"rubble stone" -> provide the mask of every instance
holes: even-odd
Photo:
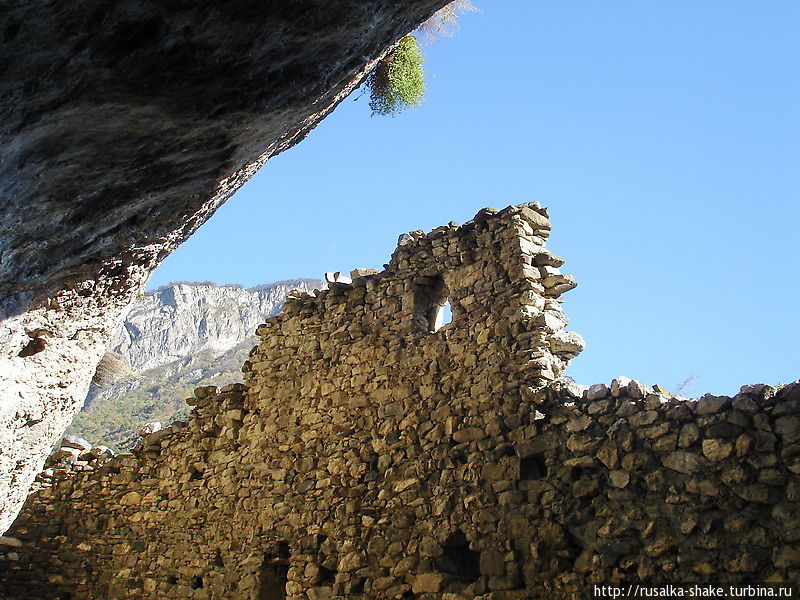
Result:
[[[197,390],[189,420],[147,435],[132,453],[112,457],[94,450],[55,453],[9,534],[20,543],[0,545],[0,596],[24,598],[251,600],[282,598],[289,600],[385,600],[416,597],[420,600],[575,598],[593,582],[698,581],[746,582],[763,573],[781,580],[800,581],[800,537],[795,533],[800,492],[800,448],[795,439],[798,405],[774,389],[772,401],[749,404],[709,395],[692,405],[631,380],[582,389],[561,380],[571,353],[554,351],[552,327],[567,323],[533,259],[542,254],[550,223],[544,210],[533,204],[480,212],[469,224],[407,234],[383,272],[359,272],[351,284],[335,281],[328,290],[289,299],[283,313],[260,326],[244,384]],[[449,299],[454,321],[438,330],[434,325],[439,308]]]

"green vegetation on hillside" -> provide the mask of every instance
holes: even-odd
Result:
[[[223,386],[230,383],[242,381],[241,367],[254,343],[254,338],[243,342],[222,356],[215,356],[209,351],[193,357],[188,369],[183,367],[184,361],[178,361],[142,373],[126,383],[121,383],[111,389],[119,392],[104,402],[90,402],[75,418],[66,433],[83,437],[95,445],[105,445],[117,452],[128,450],[139,441],[138,431],[146,422],[159,421],[166,425],[175,420],[186,420],[190,409],[184,400],[192,395],[196,387],[210,385]]]
[[[83,437],[95,445],[105,445],[117,452],[128,450],[138,442],[138,430],[147,422],[158,421],[165,423],[186,418],[189,408],[183,400],[191,395],[193,388],[189,386],[182,388],[175,386],[157,384],[147,391],[138,391],[123,395],[114,402],[105,403],[91,410],[78,413],[66,433]],[[162,396],[160,400],[156,397],[155,389]]]

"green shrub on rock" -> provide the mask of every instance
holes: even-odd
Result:
[[[467,0],[454,0],[435,13],[413,33],[403,37],[393,51],[380,61],[366,80],[366,86],[370,93],[370,106],[373,115],[393,116],[409,107],[418,107],[422,102],[425,92],[425,84],[423,64],[424,59],[416,36],[421,35],[430,42],[441,36],[450,37],[459,27],[459,14],[478,10]]]
[[[370,91],[370,107],[374,115],[394,115],[409,107],[418,107],[424,97],[425,87],[423,64],[423,56],[416,39],[413,35],[408,35],[401,39],[396,48],[380,62],[370,75],[367,81],[367,86]]]

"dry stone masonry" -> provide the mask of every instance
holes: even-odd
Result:
[[[576,284],[559,270],[562,261],[544,247],[550,227],[545,210],[533,203],[501,210],[483,209],[470,223],[404,235],[385,270],[330,275],[328,290],[295,295],[281,314],[259,327],[260,342],[245,365],[246,384],[196,389],[190,419],[148,434],[132,453],[111,458],[91,448],[59,455],[0,546],[0,593],[12,598],[254,600],[407,599],[428,600],[574,598],[592,581],[800,581],[800,383],[781,387],[747,386],[734,398],[707,396],[691,402],[625,378],[583,388],[562,378],[567,362],[583,348],[580,336],[567,332],[558,297]],[[453,322],[438,328],[440,307],[450,301]]]
[[[0,447],[0,535],[13,522],[34,477],[83,402],[97,366],[131,303],[144,288],[151,271],[206,220],[271,157],[297,144],[357,86],[394,44],[444,5],[447,0],[194,0],[187,2],[80,0],[4,0],[0,5]]]

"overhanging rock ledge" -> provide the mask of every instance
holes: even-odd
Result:
[[[50,449],[80,404],[111,332],[155,266],[194,231],[270,157],[295,144],[353,88],[393,43],[446,3],[442,0],[306,1],[245,0],[180,2],[76,0],[13,0],[0,6],[0,493],[0,532],[7,528]]]

